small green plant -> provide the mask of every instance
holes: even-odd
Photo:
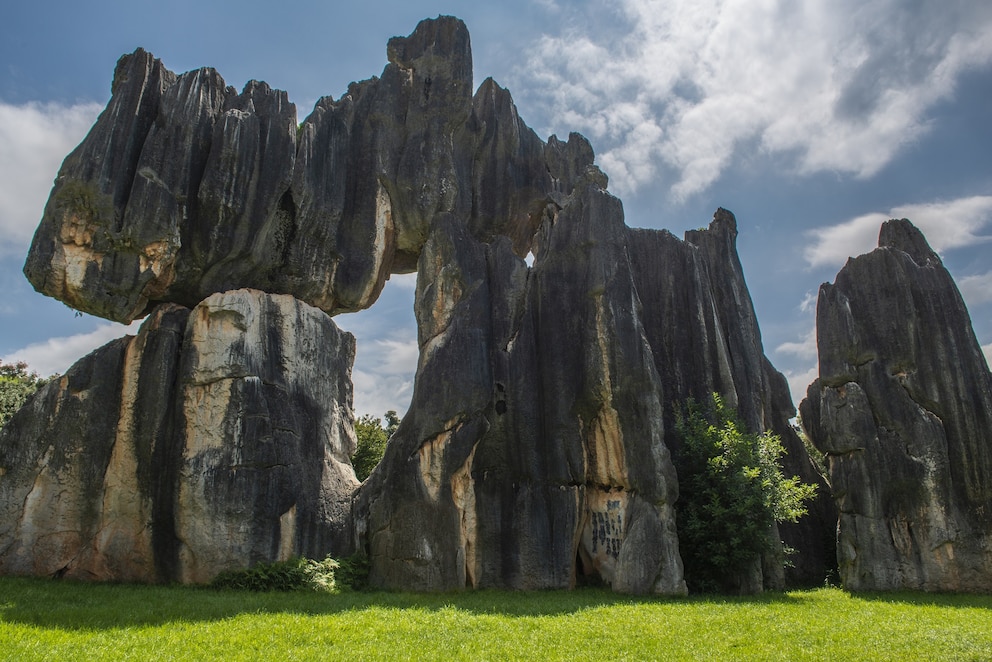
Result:
[[[786,478],[782,473],[779,461],[784,452],[780,439],[769,432],[758,434],[746,432],[732,409],[726,406],[718,394],[713,394],[706,408],[690,401],[677,425],[683,445],[675,457],[680,486],[680,498],[677,505],[677,524],[686,580],[691,590],[706,592],[737,590],[749,568],[776,544],[770,535],[774,522],[795,521],[806,512],[805,503],[814,496],[815,486],[801,483],[797,477]]]

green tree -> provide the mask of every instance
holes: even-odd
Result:
[[[786,478],[782,473],[780,459],[784,452],[780,439],[767,431],[761,434],[747,433],[731,408],[727,407],[716,393],[705,408],[691,401],[677,424],[683,446],[675,457],[680,486],[680,498],[676,508],[680,548],[690,589],[700,591],[731,591],[739,589],[741,578],[765,552],[771,552],[775,543],[770,535],[774,522],[795,521],[806,512],[805,502],[813,497],[815,486],[801,483],[797,477]]]
[[[378,464],[382,458],[388,441],[399,425],[400,420],[395,411],[391,410],[385,413],[386,425],[384,427],[381,419],[367,414],[362,416],[356,421],[355,426],[357,444],[355,453],[350,457],[358,480],[364,481]]]
[[[12,364],[0,363],[0,429],[20,409],[29,396],[49,380],[40,377],[34,372],[28,372],[28,365],[22,361]]]

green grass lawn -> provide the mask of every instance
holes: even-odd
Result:
[[[384,659],[487,660],[795,659],[829,660],[992,660],[992,596],[959,596],[924,594],[848,595],[837,588],[740,598],[695,597],[687,599],[630,598],[601,590],[518,593],[486,591],[430,595],[378,593],[250,593],[189,588],[83,584],[43,580],[0,578],[0,660],[197,659],[251,660]]]

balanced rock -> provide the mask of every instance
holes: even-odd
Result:
[[[399,589],[446,590],[462,587],[561,588],[598,581],[624,592],[682,594],[686,589],[675,521],[679,485],[671,455],[681,447],[675,422],[690,399],[705,400],[715,391],[736,408],[750,433],[772,428],[787,444],[786,472],[809,480],[813,466],[788,420],[795,414],[784,378],[767,361],[737,252],[734,215],[720,209],[708,229],[687,233],[685,242],[664,231],[629,229],[583,136],[542,140],[521,120],[508,92],[488,78],[473,95],[469,33],[459,19],[442,17],[421,22],[410,36],[390,40],[382,76],[351,85],[342,98],[322,98],[300,126],[285,93],[252,80],[239,95],[211,68],[174,75],[141,49],[118,61],[111,101],[88,137],[63,163],[24,268],[35,288],[78,309],[124,322],[152,312],[137,339],[111,344],[36,397],[0,435],[0,571],[200,582],[224,569],[289,556],[368,551],[373,585]],[[412,404],[373,475],[359,488],[347,459],[353,444],[350,367],[355,345],[327,316],[372,306],[391,273],[418,272],[415,308],[420,354]],[[821,583],[832,562],[823,547],[836,517],[822,500],[812,517],[780,535],[799,552],[791,582]],[[784,580],[778,552],[741,583],[745,589],[779,588]],[[33,551],[63,530],[73,532],[41,567],[29,566]],[[104,416],[83,433],[61,434],[74,423]],[[28,506],[54,512],[48,520],[25,515]]]
[[[848,261],[833,283],[821,285],[817,310],[817,330],[820,374],[801,406],[802,419],[811,440],[828,458],[831,489],[840,512],[837,546],[841,580],[849,590],[888,590],[991,591],[992,581],[992,379],[973,330],[967,310],[953,280],[922,235],[908,220],[891,220],[882,226],[877,250]]]
[[[444,17],[421,23],[410,37],[390,39],[387,52],[390,61],[380,77],[353,84],[341,99],[322,98],[300,127],[286,93],[251,80],[239,94],[209,67],[176,76],[141,48],[118,61],[111,100],[84,142],[63,162],[23,270],[36,289],[77,309],[124,323],[139,317],[163,301],[193,307],[212,293],[244,288],[290,294],[331,314],[362,309],[374,303],[390,274],[413,271],[435,215],[448,212],[466,221],[475,236],[487,241],[500,234],[511,237],[516,254],[525,256],[547,200],[569,190],[592,162],[592,151],[585,139],[574,133],[565,144],[553,137],[546,146],[520,119],[508,92],[489,79],[472,95],[472,61],[468,31],[459,19]]]
[[[80,360],[63,376],[42,388],[0,433],[0,574],[25,574],[122,581],[207,581],[222,570],[299,555],[343,554],[351,550],[350,498],[358,484],[348,459],[354,448],[350,374],[355,339],[339,330],[325,313],[286,296],[244,290],[214,295],[191,311],[171,303],[160,307],[143,323],[137,336],[116,340]]]

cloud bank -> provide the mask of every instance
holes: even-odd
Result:
[[[29,345],[0,358],[0,362],[7,363],[26,362],[31,369],[44,377],[55,373],[64,374],[72,364],[87,354],[113,340],[129,334],[134,336],[138,331],[142,320],[138,320],[127,326],[115,323],[103,323],[91,332],[64,337],[57,337]]]
[[[809,267],[832,266],[838,268],[844,264],[848,257],[860,255],[872,251],[877,245],[879,230],[884,221],[894,218],[907,218],[922,231],[933,249],[939,253],[958,248],[992,240],[992,236],[981,233],[992,223],[992,196],[974,196],[948,201],[903,205],[892,209],[886,213],[872,213],[857,217],[832,226],[814,229],[808,232],[809,244],[803,253]]]
[[[619,194],[631,192],[667,173],[675,179],[670,189],[674,198],[683,199],[708,188],[737,156],[751,149],[783,156],[800,174],[831,170],[867,178],[885,166],[903,147],[927,132],[927,110],[952,95],[960,74],[992,62],[992,4],[965,0],[811,0],[799,3],[770,0],[584,0],[555,17],[567,22],[559,33],[546,35],[533,48],[519,88],[533,90],[527,104],[542,107],[555,125],[581,130],[602,149],[599,160]]]
[[[80,142],[94,122],[102,107],[94,102],[67,106],[56,104],[29,103],[24,105],[11,105],[0,101],[0,254],[21,254],[25,252],[40,218],[54,179],[65,156]]]

